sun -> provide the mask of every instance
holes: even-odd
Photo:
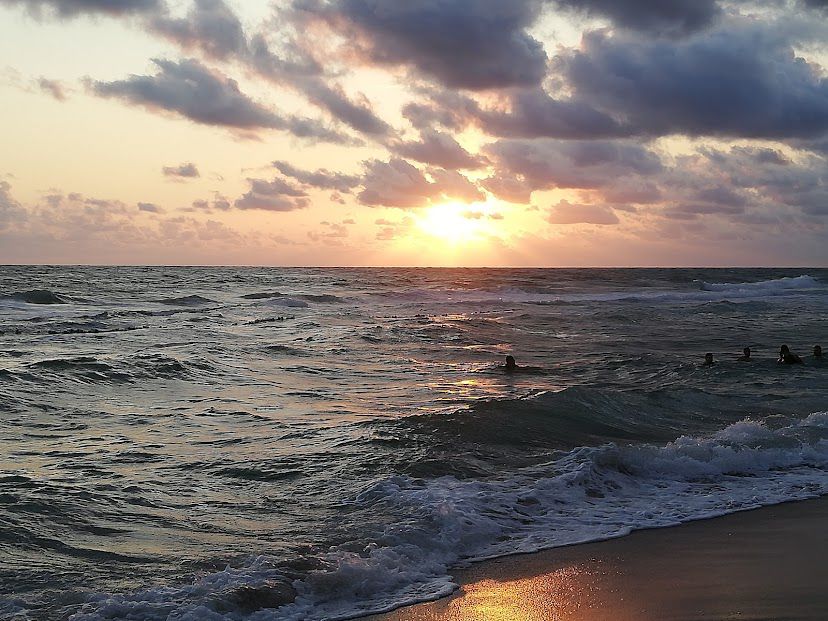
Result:
[[[452,202],[432,206],[423,211],[417,218],[417,225],[423,232],[451,244],[458,244],[472,241],[489,232],[491,227],[489,209],[486,204],[467,205]]]

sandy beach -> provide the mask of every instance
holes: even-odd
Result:
[[[388,614],[370,617],[364,621],[674,621],[738,619],[743,620],[823,620],[828,618],[828,496],[814,500],[784,504],[664,529],[637,532],[620,539],[492,560],[454,573],[461,587],[451,598],[401,609]]]

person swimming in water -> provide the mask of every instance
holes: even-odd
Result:
[[[813,357],[817,359],[823,359],[823,353],[822,349],[820,345],[815,345],[813,351]]]
[[[778,362],[780,364],[803,364],[802,359],[797,355],[791,352],[787,345],[781,345],[780,352]]]
[[[514,357],[508,354],[505,359],[505,364],[504,369],[508,372],[513,372],[519,368]]]
[[[715,364],[716,364],[712,353],[706,353],[705,356],[703,366],[711,366]]]
[[[751,359],[751,350],[748,346],[743,349],[743,354],[742,356],[738,358],[738,361],[750,361]]]

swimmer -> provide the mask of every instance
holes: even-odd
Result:
[[[508,372],[513,372],[519,368],[516,362],[514,357],[508,354],[505,359],[505,364],[504,369]]]
[[[778,362],[780,364],[803,364],[802,359],[797,355],[792,353],[787,345],[781,345],[780,352]]]
[[[822,349],[820,345],[815,345],[813,351],[813,357],[817,359],[823,359],[823,354]]]
[[[751,348],[747,347],[743,349],[743,355],[737,359],[739,360],[737,361],[750,361],[751,359]]]
[[[705,356],[703,366],[711,366],[715,364],[716,364],[712,353],[706,353]]]

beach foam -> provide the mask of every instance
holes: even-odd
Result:
[[[316,561],[320,568],[293,582],[296,600],[281,607],[257,610],[252,620],[348,619],[446,595],[455,588],[448,572],[455,565],[494,557],[623,536],[635,530],[668,526],[783,502],[828,494],[828,413],[822,412],[777,428],[747,418],[708,437],[683,437],[663,446],[648,445],[583,447],[561,454],[546,464],[521,470],[511,476],[486,480],[463,480],[448,476],[429,480],[397,475],[377,482],[351,501],[351,507],[389,510],[401,518],[375,534],[360,552],[349,546],[322,554]],[[266,589],[269,583],[285,584],[285,575],[273,561],[261,556],[242,568],[224,570],[178,590],[168,587],[131,595],[95,596],[73,620],[132,619],[238,619],[239,610],[226,610],[227,595],[244,587]]]

